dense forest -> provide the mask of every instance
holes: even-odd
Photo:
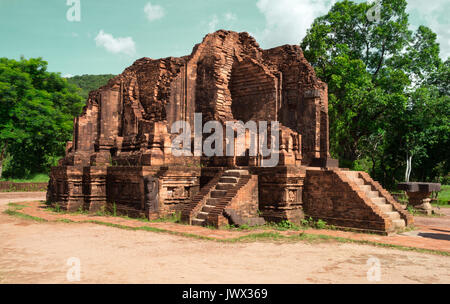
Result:
[[[319,77],[328,84],[329,92],[330,136],[330,147],[332,155],[340,160],[340,165],[354,169],[366,171],[388,188],[393,188],[398,181],[410,180],[449,183],[450,155],[450,106],[449,85],[450,63],[448,57],[444,62],[440,57],[440,47],[435,33],[429,28],[421,25],[416,31],[411,31],[406,10],[407,2],[403,0],[382,1],[380,19],[375,21],[365,15],[372,6],[366,3],[357,4],[350,1],[337,2],[327,14],[316,19],[301,43],[305,56],[315,69]]]
[[[429,27],[421,26],[412,32],[409,24],[405,0],[382,1],[380,20],[370,21],[366,14],[371,5],[346,1],[337,2],[327,14],[316,19],[300,44],[306,57],[315,69],[319,77],[329,85],[330,145],[332,156],[339,159],[341,166],[368,172],[386,187],[392,189],[397,182],[407,180],[434,181],[449,184],[450,158],[450,97],[449,93],[450,63],[448,59],[442,61],[436,35]],[[65,143],[72,138],[73,117],[80,113],[89,92],[107,83],[114,75],[83,75],[64,79],[57,73],[47,72],[47,62],[39,58],[14,60],[0,57],[0,173],[5,177],[26,178],[38,173],[45,173],[63,156]]]
[[[69,83],[74,85],[81,89],[80,93],[79,93],[82,98],[87,99],[89,92],[98,88],[106,84],[109,80],[116,75],[110,74],[105,74],[103,75],[87,75],[75,76],[68,78],[66,78]]]
[[[39,58],[13,60],[15,59],[0,58],[0,176],[22,178],[27,178],[37,173],[46,173],[64,153],[66,141],[72,137],[73,117],[79,114],[85,103],[83,98],[79,94],[79,89],[75,86],[70,84],[57,73],[47,72],[47,62]]]
[[[48,173],[50,167],[57,164],[57,160],[64,155],[66,141],[71,140],[73,127],[73,118],[80,114],[89,92],[106,84],[115,75],[90,75],[76,76],[66,79],[61,77],[59,73],[52,73],[47,71],[47,62],[39,58],[26,59],[22,58],[18,61],[12,59],[0,58],[0,174],[0,178],[31,178],[39,173]]]

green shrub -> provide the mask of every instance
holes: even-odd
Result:
[[[324,221],[320,219],[316,222],[316,224],[315,225],[317,229],[323,229],[327,228],[327,223]]]

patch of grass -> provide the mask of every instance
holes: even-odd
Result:
[[[21,205],[20,203],[8,203],[8,206],[12,208],[14,208],[14,210],[20,210],[26,207],[25,205]]]
[[[266,228],[266,225],[260,226],[250,226],[246,224],[241,225],[239,226],[232,224],[227,224],[224,228],[228,230],[246,231],[251,230],[262,229]]]
[[[450,200],[450,185],[444,185],[441,187],[441,191],[439,192],[438,199],[439,202],[445,203],[449,204],[448,203]]]
[[[264,241],[278,241],[286,238],[288,238],[284,236],[277,232],[263,232],[261,233],[254,233],[239,237],[230,239],[222,240],[221,241],[233,243],[240,242],[245,242]]]
[[[310,228],[317,229],[327,229],[336,230],[336,226],[328,225],[325,221],[318,219],[320,220],[315,221],[310,217],[301,221],[301,225],[294,224],[288,220],[284,220],[279,222],[269,222],[263,225],[257,226],[253,226],[251,227],[245,224],[240,226],[231,225],[227,225],[224,229],[245,231],[250,230],[259,230],[263,229],[283,231],[298,231],[305,230]]]
[[[450,208],[450,204],[448,203],[443,203],[438,201],[437,203],[434,203],[430,204],[434,207],[445,208]]]
[[[69,214],[85,215],[88,215],[89,214],[89,210],[87,210],[83,209],[83,206],[81,205],[76,212],[72,213]]]
[[[69,219],[57,219],[56,222],[71,223],[75,223],[75,222]]]
[[[130,217],[126,215],[120,215],[116,217],[122,218],[128,220],[130,220],[142,222],[148,222],[146,223],[153,222],[144,217],[139,218],[137,217]],[[108,216],[115,217],[112,214],[110,215],[106,215]],[[156,220],[155,221],[156,223]]]
[[[219,229],[214,226],[210,225],[205,225],[207,226],[202,226],[204,227],[211,230],[216,230]]]
[[[8,209],[4,211],[5,214],[21,218],[35,221],[40,222],[48,222],[46,221],[48,220],[37,217],[28,215],[17,211],[12,209]]]
[[[63,210],[62,210],[60,205],[58,204],[60,203],[56,203],[54,206],[48,205],[47,206],[45,209],[46,211],[58,213],[67,213]]]
[[[408,200],[407,196],[406,196],[405,192],[401,192],[397,191],[396,192],[392,191],[390,192],[393,197],[398,200],[399,203],[403,204],[407,204]]]
[[[407,206],[407,209],[406,210],[411,214],[414,216],[417,216],[418,214],[417,210],[411,206]]]
[[[83,206],[80,206],[77,211],[72,212],[68,212],[68,211],[62,209],[60,205],[57,202],[54,206],[48,205],[47,206],[45,209],[46,211],[51,212],[62,214],[73,215],[90,215],[89,210],[87,210],[83,209]]]
[[[442,185],[441,188],[441,190],[438,195],[437,200],[438,200],[436,204],[437,205],[440,207],[450,207],[449,203],[450,201],[450,185]]]
[[[299,230],[300,228],[299,226],[287,220],[284,220],[280,222],[275,224],[276,225],[276,229],[279,230],[283,231],[286,230]]]
[[[331,225],[329,225],[324,221],[320,219],[319,218],[316,222],[312,217],[307,217],[309,218],[306,218],[301,221],[302,227],[306,228],[321,229],[328,229],[335,230],[336,228],[335,226]]]
[[[96,216],[108,216],[105,210],[99,210],[95,213],[93,214]]]
[[[57,204],[54,206],[49,206],[45,209],[48,211],[62,214],[73,215],[88,215],[102,217],[115,217],[119,218],[147,223],[166,222],[177,223],[181,223],[181,213],[176,213],[160,218],[154,220],[150,220],[144,216],[140,217],[130,217],[127,215],[118,215],[115,202],[112,206],[112,211],[108,211],[104,205],[102,209],[92,214],[87,210],[83,210],[82,206],[75,212],[68,212],[64,210]]]
[[[152,222],[163,222],[180,223],[181,221],[181,214],[179,211],[168,216],[149,221],[148,219],[144,219],[147,221]]]
[[[49,176],[46,174],[35,174],[29,178],[23,179],[13,179],[15,178],[9,179],[0,179],[0,181],[6,181],[18,183],[35,183],[48,182],[49,180]]]
[[[117,216],[117,207],[115,202],[113,202],[113,216]]]
[[[26,207],[25,205],[21,205],[17,203],[9,203],[8,206],[9,208],[3,212],[5,213],[5,214],[18,217],[24,219],[32,220],[40,222],[44,222],[48,220],[46,220],[38,217],[31,216],[17,211]]]

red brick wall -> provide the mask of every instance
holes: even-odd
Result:
[[[255,121],[274,121],[276,118],[277,79],[267,71],[264,67],[253,60],[249,60],[242,62],[235,62],[232,69],[230,89],[232,101],[231,107],[234,118],[246,122],[250,120]]]
[[[350,181],[343,173],[336,170],[307,170],[303,195],[303,206],[305,214],[315,219],[321,219],[327,222],[327,224],[348,228],[353,228],[371,231],[387,232],[391,230],[391,224],[387,217],[381,212],[375,204],[372,204],[362,191],[360,191],[358,186]]]
[[[12,192],[17,191],[22,192],[22,191],[26,192],[41,191],[46,191],[48,183],[18,183],[5,181],[1,181],[3,182],[0,182],[0,192]]]
[[[239,190],[236,195],[231,201],[227,208],[236,210],[237,214],[243,217],[258,217],[258,175],[252,175],[248,183]]]

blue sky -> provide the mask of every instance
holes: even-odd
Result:
[[[22,54],[26,57],[42,57],[49,62],[49,70],[68,75],[119,73],[137,59],[143,57],[157,58],[190,54],[194,45],[200,42],[207,33],[223,28],[238,31],[245,31],[254,36],[263,48],[268,48],[283,44],[298,44],[315,18],[326,13],[335,0],[193,0],[186,1],[174,0],[78,0],[80,4],[80,21],[76,20],[77,14],[73,14],[76,0],[0,0],[0,57],[19,58]],[[450,0],[408,0],[411,27],[414,28],[421,24],[429,26],[437,33],[441,48],[441,58],[447,58],[450,53],[450,28],[448,14],[450,10]],[[68,10],[71,17],[76,19],[72,21],[67,19]]]

